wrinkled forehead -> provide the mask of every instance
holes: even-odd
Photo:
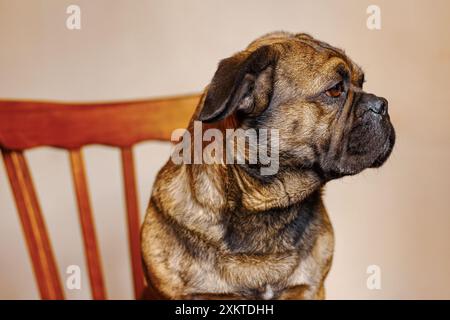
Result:
[[[307,80],[315,79],[318,81],[328,82],[340,78],[345,79],[356,85],[360,86],[364,80],[364,76],[361,68],[348,57],[347,57],[343,51],[327,44],[313,39],[306,40],[291,41],[285,50],[279,60],[280,69],[284,69],[285,74],[298,78],[303,74]]]
[[[255,40],[248,46],[247,50],[253,51],[262,46],[269,45],[277,46],[281,51],[280,59],[278,63],[280,71],[285,75],[301,80],[302,76],[306,79],[310,80],[319,76],[323,76],[325,82],[327,76],[331,77],[336,73],[344,73],[349,77],[350,81],[356,84],[362,84],[364,77],[361,68],[348,57],[343,50],[334,47],[324,42],[318,40],[306,34],[295,34],[284,32],[274,32],[266,35]]]
[[[305,51],[305,45],[315,51],[315,56],[319,57],[321,61],[318,62],[323,64],[322,65],[327,71],[331,71],[334,69],[343,69],[347,72],[350,77],[352,81],[358,82],[363,75],[362,69],[353,61],[347,56],[343,50],[334,47],[324,42],[311,38],[303,38],[298,40]],[[295,52],[293,54],[295,57]],[[302,50],[300,47],[300,51]]]

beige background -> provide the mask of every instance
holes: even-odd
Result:
[[[383,168],[333,182],[328,185],[325,198],[336,232],[336,249],[334,263],[327,281],[328,299],[371,298],[450,298],[450,167],[450,112],[449,105],[450,43],[449,39],[450,1],[240,1],[113,1],[109,0],[83,1],[12,1],[0,0],[0,98],[14,98],[68,100],[107,100],[151,97],[200,91],[208,83],[219,60],[246,46],[255,37],[273,30],[304,31],[344,49],[366,72],[366,89],[389,98],[391,116],[398,134],[398,142],[390,159]],[[119,156],[118,151],[104,147],[86,147],[86,160],[110,298],[132,298],[126,247]],[[39,148],[27,153],[53,241],[62,278],[68,265],[79,264],[84,272],[82,291],[66,291],[68,298],[89,298],[89,294],[67,154],[59,150]],[[38,298],[37,292],[4,167],[0,164],[0,299]],[[144,143],[136,147],[141,209],[145,208],[155,173],[168,157],[169,146],[161,143]],[[65,28],[66,6],[77,3],[82,9],[82,30],[70,31]],[[366,8],[370,3],[381,6],[382,28],[379,32],[366,29]],[[366,287],[367,267],[374,264],[381,268],[382,290],[370,290]]]

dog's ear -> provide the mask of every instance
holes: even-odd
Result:
[[[250,116],[255,116],[261,113],[268,105],[271,99],[275,66],[278,56],[277,51],[271,46],[264,46],[251,53],[244,51],[221,61],[210,85],[207,92],[203,107],[199,115],[198,120],[206,122],[214,122],[225,118],[236,110]]]

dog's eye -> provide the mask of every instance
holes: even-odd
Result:
[[[335,85],[334,86],[330,88],[325,92],[327,96],[335,98],[340,97],[343,92],[344,92],[344,89],[343,82],[341,81]]]

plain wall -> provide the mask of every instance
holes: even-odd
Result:
[[[260,1],[229,0],[225,1],[146,1],[76,0],[32,1],[0,0],[0,98],[60,100],[70,101],[135,99],[201,91],[210,80],[219,60],[243,48],[255,38],[270,31],[283,30],[308,33],[343,49],[366,71],[365,88],[387,98],[398,138],[393,154],[382,168],[332,182],[326,187],[325,200],[336,233],[336,247],[333,265],[326,283],[329,299],[358,298],[403,298],[450,298],[450,166],[450,91],[448,77],[450,73],[450,43],[449,39],[450,1]],[[125,212],[118,150],[92,145],[85,150],[86,161],[109,298],[132,298],[132,291],[125,228]],[[63,281],[67,266],[75,264],[83,268],[82,290],[66,290],[67,298],[86,298],[90,297],[67,153],[46,147],[26,151],[54,247]],[[0,164],[0,299],[39,298],[4,166]],[[156,172],[168,158],[170,145],[155,142],[138,144],[136,156],[141,210],[143,215]],[[82,29],[74,31],[66,29],[66,7],[74,3],[81,7]],[[382,30],[368,30],[366,9],[372,3],[381,7]],[[378,265],[381,271],[381,290],[369,290],[366,285],[369,265]]]

